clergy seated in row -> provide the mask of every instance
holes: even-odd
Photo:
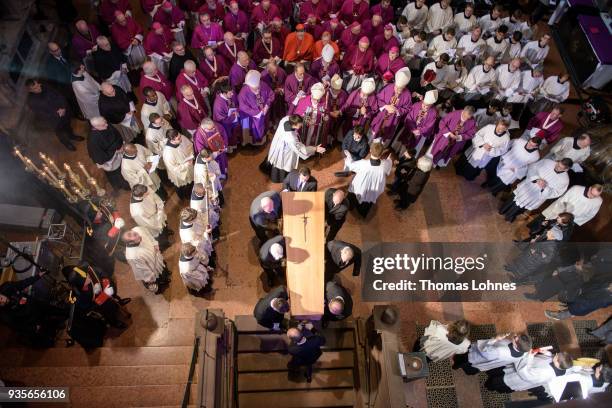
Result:
[[[178,75],[183,68],[184,61],[191,60],[196,61],[196,59],[192,52],[188,49],[186,49],[185,45],[177,41],[172,44],[172,56],[169,62],[168,75],[168,80],[173,83],[175,82]]]
[[[303,118],[303,123],[300,138],[306,146],[326,146],[331,145],[332,141],[328,137],[329,120],[328,105],[324,99],[326,93],[325,86],[320,82],[313,85],[310,90],[310,94],[301,99],[295,109],[294,114]]]
[[[291,171],[298,168],[300,159],[305,160],[316,153],[324,153],[326,149],[321,146],[306,146],[300,140],[300,136],[303,123],[303,119],[297,115],[292,115],[284,117],[280,122],[272,140],[264,168],[270,173],[271,181],[275,183],[281,183]]]
[[[170,29],[158,22],[154,22],[145,37],[143,44],[147,57],[153,61],[158,66],[160,70],[166,73],[168,72],[168,65],[172,55],[172,44],[174,41],[174,36]]]
[[[285,240],[282,235],[277,235],[262,244],[259,250],[259,260],[265,275],[267,286],[271,288],[276,280],[285,278],[286,257]]]
[[[168,178],[176,188],[177,195],[182,199],[188,198],[191,192],[193,181],[194,158],[193,145],[192,141],[174,129],[169,129],[166,135],[167,141],[164,147],[162,158],[167,171]]]
[[[264,82],[261,79],[261,73],[255,70],[250,70],[245,77],[245,82],[240,91],[238,97],[239,109],[243,135],[243,143],[248,143],[250,137],[250,144],[258,146],[265,143],[269,122],[269,112],[275,97],[274,91]]]
[[[100,36],[96,39],[97,49],[92,53],[94,70],[102,80],[111,80],[115,81],[127,92],[131,91],[131,85],[127,75],[128,69],[126,56],[104,36]]]
[[[330,321],[339,321],[344,320],[351,316],[352,312],[353,304],[352,298],[348,290],[338,283],[332,281],[328,281],[325,286],[325,307],[322,321],[323,327],[326,327]]]
[[[193,60],[188,60],[183,63],[183,68],[176,79],[175,84],[177,102],[181,97],[181,90],[184,85],[190,85],[198,99],[199,103],[204,104],[210,93],[209,85],[208,81],[202,73],[197,70],[197,66]]]
[[[129,190],[129,185],[121,175],[121,165],[123,150],[123,140],[119,132],[113,126],[109,125],[106,119],[100,116],[90,119],[91,129],[87,144],[88,154],[97,167],[102,169],[112,187],[116,190],[122,189]]]
[[[375,56],[373,51],[370,47],[370,42],[368,38],[364,36],[359,41],[358,45],[348,49],[342,60],[342,68],[348,78],[346,89],[349,92],[359,87],[359,85],[373,72],[375,65]]]
[[[212,274],[215,270],[208,265],[208,256],[199,252],[195,246],[190,243],[182,243],[179,259],[179,272],[184,284],[191,294],[197,294],[201,292],[212,288]]]
[[[144,38],[142,26],[130,15],[127,15],[120,11],[114,12],[114,20],[110,28],[111,36],[115,44],[117,44],[120,50],[127,55],[130,55],[131,49],[141,46]]]
[[[203,56],[199,62],[199,69],[203,74],[209,83],[213,85],[220,80],[227,79],[228,76],[233,63],[228,62],[222,55],[211,46],[205,46],[203,52]]]
[[[392,161],[389,157],[382,159],[383,148],[382,144],[376,142],[371,145],[370,152],[370,158],[357,161],[352,161],[348,163],[348,170],[355,173],[355,175],[349,187],[349,199],[355,206],[359,214],[364,218],[367,216],[370,210],[384,190],[386,177],[389,175],[392,167]]]
[[[122,239],[126,246],[126,259],[128,264],[132,270],[135,280],[142,282],[146,289],[158,295],[170,281],[171,274],[166,267],[158,242],[153,237],[146,228],[136,226],[122,235]]]
[[[169,236],[173,234],[166,226],[167,216],[164,210],[164,202],[159,195],[142,184],[135,184],[132,189],[132,193],[130,201],[130,214],[138,226],[144,228],[157,240],[162,251],[166,249],[170,246]]]
[[[325,206],[326,236],[326,241],[333,241],[344,223],[347,215],[350,208],[350,204],[344,190],[332,188],[330,188],[325,191]]]
[[[199,13],[198,19],[198,23],[194,29],[191,39],[191,49],[202,49],[206,46],[218,47],[223,41],[224,32],[220,24],[211,21],[211,14],[205,10]]]
[[[249,215],[250,223],[261,243],[265,242],[270,238],[279,235],[281,230],[282,210],[282,201],[279,193],[272,191],[266,191],[255,198],[251,204],[249,211]]]
[[[310,91],[311,88],[316,82],[315,78],[306,72],[305,65],[302,63],[297,63],[292,74],[288,75],[284,85],[284,98],[288,108],[288,114],[293,114],[301,100],[305,98]]]
[[[266,66],[268,62],[273,61],[277,63],[277,64],[281,62],[281,58],[283,54],[283,44],[280,43],[278,39],[274,38],[271,31],[269,29],[265,29],[262,34],[262,37],[256,41],[253,50],[253,59],[259,68],[262,68]]]
[[[453,359],[453,369],[461,369],[468,375],[474,375],[480,372],[486,372],[518,363],[522,359],[527,357],[532,348],[533,344],[531,337],[526,334],[500,334],[493,338],[489,339],[478,340],[472,343],[467,353],[460,354],[456,354]]]
[[[506,221],[513,222],[517,216],[527,210],[530,211],[538,209],[546,200],[557,198],[566,192],[569,184],[569,177],[567,172],[573,165],[572,159],[565,158],[558,161],[554,161],[549,159],[543,159],[533,164],[529,165],[525,179],[517,185],[513,192],[512,198],[507,201],[501,208],[499,213],[505,216]]]
[[[71,48],[74,52],[77,58],[81,61],[87,56],[92,54],[95,48],[97,38],[100,34],[98,27],[96,25],[88,23],[84,19],[80,19],[75,22],[75,30],[71,40]]]
[[[279,286],[272,289],[267,295],[260,299],[259,299],[254,308],[253,314],[256,319],[258,324],[274,331],[279,331],[285,329],[285,315],[290,309],[287,290],[284,286]]]
[[[313,62],[310,66],[309,74],[317,81],[319,81],[326,85],[329,85],[332,77],[340,72],[340,67],[334,58],[334,49],[331,44],[326,44],[321,51],[321,55],[316,59]]]
[[[378,104],[375,92],[376,85],[373,78],[367,78],[362,81],[360,86],[351,92],[340,110],[344,118],[342,125],[344,135],[351,129],[359,125],[365,128],[371,121],[378,110]]]
[[[298,24],[296,27],[296,31],[288,34],[284,42],[283,59],[287,64],[294,64],[300,62],[312,61],[314,49],[314,37],[309,33],[305,32],[305,28],[303,24]]]
[[[184,44],[184,38],[185,14],[178,5],[174,5],[171,1],[165,0],[157,9],[153,6],[153,22],[157,22],[170,29],[173,34],[174,38],[181,39]],[[160,3],[157,0],[156,3]]]
[[[401,154],[406,149],[415,149],[417,157],[420,152],[431,140],[433,136],[438,113],[435,104],[438,99],[438,90],[428,90],[425,94],[422,100],[412,105],[408,111],[405,118],[404,124],[405,129],[392,147]]]
[[[299,168],[299,170],[292,170],[285,178],[283,182],[283,192],[287,191],[292,192],[312,192],[317,191],[317,180],[311,175],[311,171],[308,167],[304,166]]]
[[[181,96],[178,102],[177,117],[180,127],[192,137],[202,120],[208,115],[208,110],[200,93],[195,91],[190,85],[183,85],[180,89]]]
[[[328,109],[330,118],[329,119],[329,134],[328,138],[331,143],[338,141],[342,142],[345,134],[343,131],[343,123],[345,122],[342,117],[342,108],[348,97],[348,93],[342,88],[343,79],[336,73],[330,80],[330,85],[327,89],[326,96],[329,105]]]
[[[146,87],[150,87],[164,95],[167,101],[170,101],[174,94],[174,86],[171,81],[166,78],[152,61],[146,61],[143,65],[140,81],[140,87],[142,91]]]
[[[270,109],[270,115],[269,115],[271,123],[277,123],[282,117],[286,116],[287,106],[284,99],[284,88],[287,77],[287,72],[274,61],[269,61],[266,65],[265,69],[262,72],[261,80],[267,84],[273,93],[274,99]]]

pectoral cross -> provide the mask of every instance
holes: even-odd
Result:
[[[307,221],[309,217],[306,216],[306,214],[305,212],[303,216],[304,230],[304,241],[306,242],[307,240],[306,235],[307,225],[308,221]]]

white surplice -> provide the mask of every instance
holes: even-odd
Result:
[[[574,137],[566,137],[561,139],[555,144],[553,146],[548,154],[547,154],[546,158],[549,158],[553,160],[560,160],[564,158],[570,158],[576,164],[581,164],[589,157],[590,153],[590,145],[584,148],[576,149],[574,147]]]
[[[427,340],[424,343],[422,349],[427,355],[434,362],[446,359],[451,357],[455,354],[461,354],[466,353],[470,345],[470,341],[466,338],[458,345],[450,342],[447,337],[448,333],[447,326],[437,321],[432,320],[429,325],[424,331],[424,336],[427,336]]]
[[[548,54],[549,50],[549,46],[547,45],[541,47],[538,40],[534,40],[527,43],[522,49],[521,56],[531,67],[535,67],[543,65],[544,61]]]
[[[164,261],[159,248],[156,248],[158,244],[146,228],[138,226],[131,229],[140,235],[143,238],[138,246],[126,246],[126,259],[131,268],[136,280],[152,283],[160,276],[164,269]]]
[[[473,367],[483,372],[518,362],[524,356],[521,352],[521,355],[516,357],[512,355],[512,351],[510,349],[512,341],[505,339],[498,340],[494,339],[482,340],[478,340],[474,343],[473,343],[468,352],[468,360]],[[516,352],[518,356],[520,352]]]
[[[495,134],[495,123],[482,128],[477,132],[472,140],[472,143],[466,152],[466,156],[470,164],[471,165],[476,168],[484,168],[492,158],[503,155],[508,149],[510,138],[507,131],[500,135]],[[491,145],[491,148],[488,152],[484,147],[485,144]]]
[[[548,159],[544,159],[532,164],[528,167],[526,179],[518,184],[514,192],[515,197],[514,200],[519,207],[529,210],[534,210],[540,207],[546,200],[559,197],[566,191],[569,183],[569,177],[567,172],[557,173],[555,170],[556,162]],[[546,185],[543,189],[534,182],[539,179],[546,181]]]
[[[288,129],[285,125],[290,117],[286,116],[280,121],[270,146],[268,157],[268,162],[274,167],[288,172],[298,168],[299,160],[304,160],[316,153],[316,147],[312,146],[307,146],[300,142],[296,131]]]
[[[100,116],[98,101],[100,93],[100,85],[89,73],[83,72],[84,80],[72,80],[72,88],[83,116],[88,120]]]
[[[538,92],[544,81],[543,76],[538,77],[534,77],[532,69],[526,71],[522,71],[521,76],[521,81],[519,86],[515,93],[510,96],[507,101],[511,103],[525,103],[533,99],[534,95]]]
[[[525,147],[528,142],[521,138],[511,140],[509,146],[509,150],[503,155],[501,157],[497,167],[497,175],[506,185],[510,185],[516,181],[522,179],[527,173],[528,166],[533,163],[537,162],[540,158],[539,149],[536,147],[533,151],[528,151]]]
[[[199,254],[203,256],[207,256],[207,261],[213,250],[210,237],[208,231],[208,221],[203,217],[198,217],[190,224],[186,224],[180,220],[179,225],[179,235],[182,243],[190,243],[197,249]]]
[[[417,30],[421,30],[424,29],[427,19],[429,7],[425,4],[419,9],[416,8],[416,3],[413,1],[406,5],[401,14],[407,18],[407,24]]]
[[[179,262],[179,272],[185,286],[196,291],[200,290],[206,286],[209,280],[209,270],[207,266],[208,260],[203,258],[200,254],[196,254],[193,258],[187,258],[180,255]]]
[[[147,229],[153,237],[157,237],[166,225],[167,217],[164,208],[164,203],[158,195],[154,192],[145,195],[141,200],[132,199],[130,203],[130,214],[134,220],[139,226]]]
[[[164,95],[160,92],[156,90],[157,100],[156,104],[152,104],[146,101],[142,104],[141,113],[141,120],[144,127],[146,130],[148,127],[150,122],[149,119],[150,114],[156,113],[162,117],[171,113],[170,105]]]
[[[181,143],[177,146],[173,145],[168,141],[164,147],[163,154],[163,160],[167,171],[168,177],[175,186],[180,187],[188,184],[193,181],[193,164],[188,161],[195,159],[194,158],[193,142],[183,135],[181,135]]]
[[[510,64],[504,64],[499,66],[496,70],[496,81],[497,93],[499,98],[506,98],[514,94],[516,90],[520,85],[521,77],[521,73],[520,69],[517,69],[513,72],[510,71]]]
[[[583,186],[577,185],[572,187],[560,197],[547,207],[541,214],[547,219],[555,219],[561,213],[568,212],[574,215],[574,223],[580,226],[586,223],[596,216],[604,200],[600,197],[589,198],[585,195],[587,188]]]
[[[360,203],[366,202],[375,203],[377,199],[384,191],[386,177],[390,174],[392,166],[392,160],[388,158],[380,161],[379,165],[374,165],[371,159],[364,159],[356,161],[348,160],[346,164],[347,169],[356,173],[349,187],[348,191],[354,193]]]
[[[487,73],[484,69],[484,65],[477,65],[470,71],[463,84],[467,92],[478,93],[480,89],[489,87],[495,83],[496,79],[496,72],[494,68],[491,68]]]
[[[445,8],[447,9],[442,9],[439,2],[432,5],[429,9],[427,16],[427,20],[425,26],[425,30],[428,34],[438,30],[444,31],[450,27],[454,24],[454,17],[452,8],[450,5]]]
[[[159,189],[161,181],[155,171],[149,173],[144,167],[147,161],[147,159],[154,155],[151,151],[143,146],[136,144],[137,153],[135,157],[131,158],[128,157],[124,154],[121,164],[121,173],[132,189],[137,184],[142,184],[148,187],[149,191],[154,192]]]
[[[523,391],[543,385],[547,383],[556,377],[555,372],[551,365],[552,361],[552,357],[547,356],[540,354],[534,355],[527,355],[521,359],[516,363],[507,366],[504,370],[504,383],[510,388],[515,391]]]

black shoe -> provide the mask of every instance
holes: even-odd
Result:
[[[130,303],[131,302],[131,298],[120,298],[122,299],[118,299],[120,300],[118,301],[120,305],[124,306]]]
[[[66,142],[65,144],[64,142],[64,146],[69,150],[72,151],[76,151],[76,147],[71,143],[70,142]]]
[[[85,140],[85,138],[81,136],[75,135],[74,134],[70,136],[70,139],[76,141],[81,141]]]

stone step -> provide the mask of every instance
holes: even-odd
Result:
[[[238,397],[240,408],[282,407],[295,407],[297,403],[299,407],[307,408],[320,407],[353,407],[355,400],[355,394],[354,390],[335,389],[337,390],[310,390],[308,391],[300,390],[276,392],[266,392],[240,393]]]
[[[281,371],[261,373],[243,373],[238,375],[238,392],[257,391],[306,389],[343,388],[353,388],[353,369],[332,369],[328,370],[314,370],[312,377],[312,382],[308,383],[304,377],[300,376],[298,381],[289,381],[287,371]]]
[[[145,385],[123,386],[81,386],[71,387],[70,394],[72,408],[91,408],[95,407],[114,408],[139,407],[152,407],[175,406],[180,405],[184,396],[185,384],[174,384],[170,385]],[[189,403],[195,405],[197,397],[197,385],[192,385]]]
[[[10,381],[32,386],[43,386],[47,387],[60,386],[80,386],[84,387],[105,386],[172,385],[186,383],[189,371],[189,364],[181,365],[130,366],[75,367],[17,367],[13,368],[5,367],[0,368],[0,376],[5,382]]]
[[[265,327],[258,324],[254,316],[250,315],[239,315],[235,317],[234,321],[236,329],[239,334],[270,334],[270,329]],[[350,329],[354,328],[354,320],[350,318],[340,321],[335,321],[329,322],[327,329]]]
[[[285,351],[287,348],[288,340],[285,334],[240,334],[238,337],[238,345],[237,350],[239,353],[246,352],[272,352]],[[354,334],[353,330],[343,330],[325,329],[321,332],[326,339],[326,344],[321,348],[325,350],[349,350],[354,348]]]
[[[237,355],[238,373],[249,372],[281,371],[287,369],[287,364],[291,358],[288,354],[272,353],[241,353]],[[354,354],[352,350],[343,350],[341,351],[325,351],[313,367],[317,368],[352,368],[354,365]]]
[[[138,366],[161,365],[189,365],[191,360],[193,348],[189,346],[151,347],[102,347],[89,352],[78,346],[68,348],[61,347],[43,350],[36,350],[20,348],[10,348],[2,351],[3,356],[0,360],[0,367],[33,367],[37,366],[52,367],[112,366]]]

